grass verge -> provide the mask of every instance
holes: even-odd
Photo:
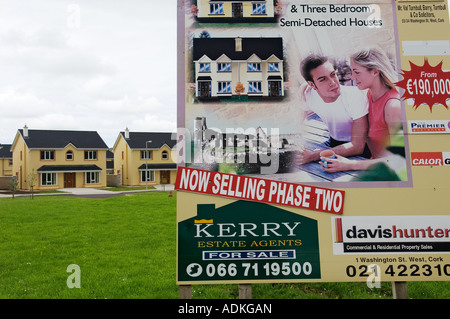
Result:
[[[167,192],[151,192],[101,199],[91,199],[61,196],[39,196],[34,199],[17,197],[0,199],[0,299],[129,299],[169,299],[178,298],[178,288],[176,284],[176,191],[171,198]],[[253,298],[258,299],[392,299],[391,283],[382,283],[382,288],[370,290],[364,283],[312,283],[290,284],[253,284]],[[450,299],[450,282],[408,282],[409,297],[415,299]],[[193,290],[193,299],[238,298],[238,285],[194,285]],[[81,289],[68,289],[67,280],[71,273],[67,271],[67,266],[77,264],[81,271]]]

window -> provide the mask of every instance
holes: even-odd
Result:
[[[73,152],[69,150],[69,151],[66,152],[66,160],[73,160]]]
[[[248,92],[251,93],[262,93],[262,87],[261,82],[257,81],[252,81],[248,82],[248,87],[249,85]]]
[[[100,182],[100,172],[86,172],[86,184],[99,184]]]
[[[218,72],[231,72],[231,63],[218,63]]]
[[[87,160],[97,160],[97,151],[85,151],[84,155],[84,159]]]
[[[231,82],[218,82],[218,93],[231,93]]]
[[[152,159],[152,151],[147,150],[143,150],[142,152],[141,150],[141,159]]]
[[[155,174],[153,170],[142,170],[141,173],[141,182],[154,182],[154,180]]]
[[[163,151],[162,154],[162,159],[168,159],[169,158],[168,153],[167,151]]]
[[[213,4],[210,4],[210,14],[215,15],[224,14],[223,3],[217,3]]]
[[[200,63],[200,67],[199,72],[203,73],[210,72],[210,63]]]
[[[279,72],[279,63],[270,63],[268,64],[269,70],[269,72]]]
[[[261,63],[248,63],[248,66],[247,71],[250,72],[260,72],[261,70]]]
[[[41,173],[41,177],[40,182],[42,186],[56,185],[56,173]]]
[[[55,152],[53,151],[41,151],[41,152],[40,156],[41,160],[54,160],[55,158]]]
[[[266,14],[266,5],[263,3],[253,3],[252,7],[253,9],[251,14],[258,15]]]

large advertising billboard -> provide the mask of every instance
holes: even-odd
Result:
[[[448,109],[450,92],[450,34],[448,4],[444,1],[321,1],[218,1],[195,0],[178,2],[178,157],[180,161],[177,174],[177,280],[178,284],[331,281],[366,281],[371,275],[382,281],[409,281],[448,280],[450,275],[450,200],[448,196],[450,171],[450,114]]]

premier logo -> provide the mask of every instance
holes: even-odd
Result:
[[[448,133],[450,132],[449,127],[450,129],[450,121],[442,120],[422,120],[420,121],[408,121],[409,125],[409,132],[412,133]]]

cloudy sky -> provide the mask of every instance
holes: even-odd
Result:
[[[176,42],[176,1],[130,0],[0,0],[0,143],[12,143],[17,130],[26,124],[31,129],[49,129],[96,130],[111,148],[118,134],[127,127],[132,131],[163,131],[174,132],[176,128],[176,67],[177,63]]]

